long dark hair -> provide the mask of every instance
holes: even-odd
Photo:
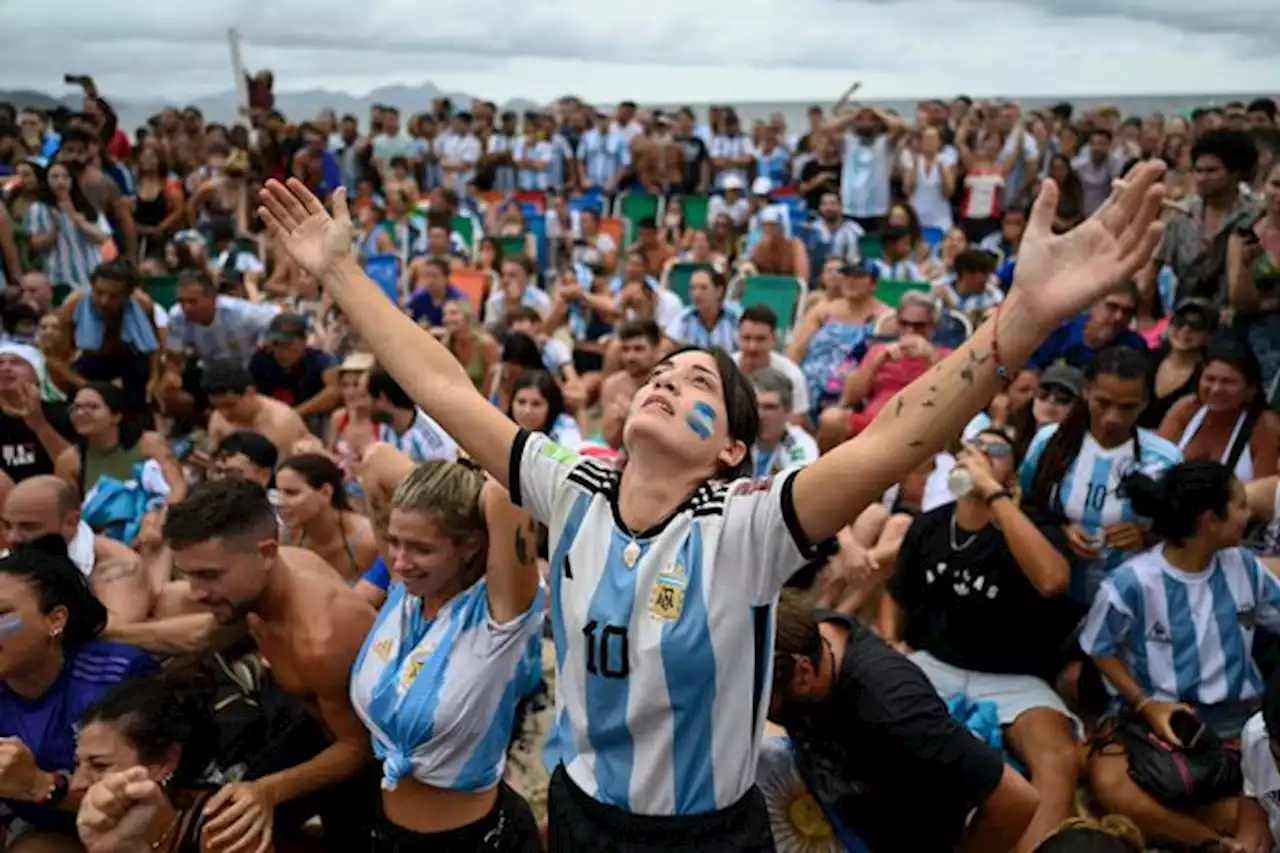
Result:
[[[563,396],[556,382],[546,371],[538,370],[524,373],[514,383],[507,413],[509,417],[513,417],[514,401],[520,390],[533,387],[543,396],[548,406],[546,420],[540,431],[550,433],[560,415],[564,413],[565,407]]]
[[[1134,511],[1142,517],[1151,519],[1152,529],[1160,538],[1179,546],[1195,536],[1201,516],[1208,511],[1225,520],[1231,504],[1234,476],[1230,469],[1216,460],[1196,460],[1175,465],[1157,478],[1138,471],[1128,474],[1121,483],[1121,494],[1129,500]]]
[[[308,453],[293,456],[281,463],[277,470],[291,470],[299,476],[313,489],[319,489],[327,485],[332,489],[331,506],[340,511],[351,511],[351,507],[344,483],[343,473],[336,463],[328,457],[320,454]]]
[[[0,573],[21,577],[35,594],[40,612],[46,616],[60,605],[67,610],[66,624],[61,636],[64,651],[69,652],[97,639],[106,627],[108,613],[104,605],[94,596],[84,575],[67,556],[67,545],[60,535],[50,534],[16,548],[0,561]]]
[[[744,444],[747,450],[742,459],[736,466],[722,469],[718,474],[720,478],[730,480],[750,477],[753,471],[750,449],[757,440],[759,425],[759,411],[754,386],[730,355],[718,347],[683,346],[675,350],[658,363],[664,363],[685,352],[701,352],[710,355],[715,361],[724,399],[729,437]]]
[[[1090,414],[1087,400],[1082,396],[1077,398],[1068,414],[1048,441],[1039,459],[1030,491],[1030,505],[1046,513],[1060,517],[1064,515],[1059,486],[1079,453],[1085,436],[1090,430]],[[1097,354],[1084,370],[1086,382],[1091,385],[1103,376],[1111,376],[1121,380],[1141,382],[1145,396],[1149,393],[1146,380],[1149,359],[1143,354],[1128,347],[1112,347]],[[1135,459],[1140,459],[1140,444],[1136,423],[1130,436],[1134,445]]]
[[[194,787],[217,757],[220,743],[220,730],[210,707],[217,687],[212,679],[197,670],[188,667],[170,671],[162,675],[127,680],[114,686],[84,712],[79,722],[82,727],[95,722],[116,723],[137,751],[141,763],[152,764],[163,762],[174,748],[180,749],[181,755],[167,785],[176,792]]]
[[[1248,345],[1229,334],[1221,334],[1208,343],[1202,364],[1207,368],[1212,362],[1220,362],[1232,368],[1242,376],[1246,383],[1254,388],[1253,398],[1244,406],[1248,411],[1259,410],[1266,405],[1266,396],[1260,364],[1256,356]]]
[[[43,175],[36,174],[41,178],[41,185],[38,195],[38,199],[49,207],[52,212],[57,210],[57,203],[49,184],[48,173],[55,166],[60,166],[68,172],[70,183],[69,197],[74,208],[91,222],[95,221],[101,212],[91,201],[81,187],[79,178],[75,172],[64,163],[56,163],[50,165]]]

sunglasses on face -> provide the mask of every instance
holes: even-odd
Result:
[[[1210,328],[1209,320],[1202,315],[1194,314],[1189,315],[1177,315],[1171,319],[1171,326],[1182,328],[1186,328],[1191,331],[1196,332],[1207,332]]]
[[[930,324],[926,321],[920,321],[914,322],[899,320],[898,325],[901,332],[906,333],[923,334],[927,332]]]
[[[1011,458],[1013,454],[1013,449],[1009,444],[998,441],[987,441],[980,439],[970,442],[974,448],[994,460],[1005,460]]]
[[[1036,395],[1039,400],[1052,402],[1059,405],[1068,405],[1074,402],[1076,396],[1067,389],[1051,385],[1049,386],[1041,386],[1037,391]]]

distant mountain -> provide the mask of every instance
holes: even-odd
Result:
[[[326,108],[333,108],[340,116],[351,112],[366,125],[370,107],[375,103],[396,106],[404,116],[429,110],[434,99],[449,96],[456,108],[468,108],[473,96],[462,93],[444,93],[429,81],[417,86],[395,85],[378,88],[361,96],[325,90],[308,90],[276,93],[276,106],[293,121],[310,119]],[[120,117],[122,129],[130,134],[166,106],[196,106],[209,120],[228,124],[236,119],[236,93],[229,91],[181,102],[158,99],[132,99],[112,97],[108,90],[104,94]],[[80,95],[71,94],[60,98],[28,90],[0,91],[0,100],[22,107],[32,106],[45,111],[61,105],[76,111],[81,105]],[[539,107],[535,102],[519,99],[502,105],[502,109],[525,110]]]

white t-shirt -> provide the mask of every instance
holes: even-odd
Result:
[[[782,354],[771,351],[769,367],[779,371],[790,380],[792,387],[792,415],[798,415],[807,414],[810,406],[806,381],[804,375],[798,365]],[[732,357],[737,364],[741,367],[741,352],[735,352]]]
[[[1242,754],[1243,795],[1256,800],[1265,811],[1273,840],[1272,851],[1276,853],[1280,848],[1273,839],[1280,838],[1280,774],[1270,750],[1268,733],[1260,711],[1248,720],[1242,732],[1241,750]]]

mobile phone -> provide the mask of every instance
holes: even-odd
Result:
[[[1185,711],[1175,711],[1170,718],[1170,726],[1173,732],[1181,742],[1184,749],[1195,749],[1205,732],[1205,724],[1194,715]]]

